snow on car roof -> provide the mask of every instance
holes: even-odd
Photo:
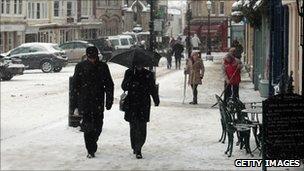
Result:
[[[39,42],[36,42],[32,43],[25,43],[20,45],[19,47],[27,47],[36,46],[45,48],[47,51],[58,51],[58,49],[56,48],[54,48],[54,46],[58,46],[57,44],[53,43],[45,43]]]

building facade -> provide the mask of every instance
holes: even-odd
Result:
[[[11,49],[19,45],[24,42],[25,38],[24,35],[26,27],[26,21],[25,23],[26,14],[26,10],[25,1],[23,0],[3,0],[1,1],[0,2],[0,13],[1,17],[0,24],[0,53],[6,52]]]
[[[96,17],[103,22],[103,27],[101,33],[101,35],[105,36],[114,35],[120,34],[123,30],[123,27],[122,8],[125,2],[123,1],[125,0],[96,0]]]
[[[230,42],[228,35],[229,18],[231,13],[232,5],[235,1],[231,0],[211,0],[212,5],[210,12],[210,27],[211,47],[212,51],[227,51],[228,47],[228,41]],[[191,34],[197,34],[200,38],[203,45],[202,50],[206,51],[207,47],[208,25],[208,10],[206,4],[207,0],[190,0],[190,6],[192,13],[192,17],[191,24],[190,28]],[[186,33],[187,28],[184,32]]]
[[[290,75],[292,72],[293,79],[294,93],[303,94],[302,85],[303,73],[302,69],[303,63],[302,55],[303,53],[300,45],[302,32],[300,31],[303,25],[297,11],[296,0],[284,0],[275,2],[276,7],[273,24],[268,12],[269,10],[269,4],[265,3],[265,9],[260,18],[261,24],[259,27],[254,27],[249,24],[246,24],[246,37],[245,56],[244,61],[247,65],[256,90],[259,90],[262,97],[268,97],[269,91],[273,91],[273,86],[279,83],[282,74],[286,74]],[[270,68],[270,57],[272,57],[272,68]],[[270,87],[269,85],[269,79],[272,79]],[[271,29],[275,32],[271,35]],[[268,89],[272,86],[272,90]]]
[[[96,17],[96,0],[51,0],[0,0],[0,7],[1,18],[0,51],[2,52],[6,52],[25,42],[47,42],[58,43],[58,44],[77,39],[93,39],[99,37],[103,31],[102,27],[103,27],[102,21]]]

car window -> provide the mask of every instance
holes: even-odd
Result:
[[[114,39],[110,40],[111,44],[114,46],[120,45],[119,44],[119,43],[118,39]]]
[[[44,52],[47,50],[42,47],[30,47],[29,53],[30,52]]]
[[[10,55],[14,55],[24,53],[29,53],[29,49],[31,48],[28,47],[21,47],[17,48],[11,51]]]
[[[60,45],[60,48],[65,49],[73,49],[73,43],[68,43]]]
[[[124,38],[122,38],[121,41],[121,45],[129,45],[128,39]]]
[[[80,43],[75,43],[75,49],[87,48],[86,47],[88,46],[86,44]]]
[[[131,38],[129,38],[129,40],[130,44],[134,45],[134,40]]]

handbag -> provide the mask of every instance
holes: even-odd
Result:
[[[127,111],[129,107],[129,104],[128,95],[126,91],[125,91],[121,94],[119,104],[119,109],[122,111]]]

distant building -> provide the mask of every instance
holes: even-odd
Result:
[[[26,9],[25,2],[23,1],[16,1],[14,4],[14,1],[0,1],[0,13],[1,17],[0,22],[0,53],[6,52],[7,51],[19,45],[24,42],[25,37],[24,36],[25,29],[26,27],[26,23],[25,19],[26,15],[25,13]]]
[[[1,19],[0,23],[1,27],[0,42],[0,51],[5,52],[25,42],[44,42],[61,43],[77,39],[92,39],[98,37],[101,33],[103,24],[96,16],[96,0],[35,0],[0,0],[0,9]]]
[[[122,9],[122,8],[125,2],[123,1],[125,0],[96,0],[96,17],[103,22],[103,26],[100,34],[104,36],[121,34],[120,33],[123,31],[123,21],[122,14],[123,16]]]
[[[231,12],[232,4],[236,1],[232,0],[211,0],[212,4],[210,15],[211,28],[210,29],[211,43],[211,47],[212,51],[227,51],[228,47],[228,29],[229,19]],[[208,10],[206,4],[207,0],[190,0],[190,4],[192,12],[192,17],[190,29],[192,36],[195,32],[199,36],[203,45],[202,49],[206,52],[207,46],[208,21]],[[187,30],[185,29],[185,35]]]
[[[177,37],[178,35],[182,33],[182,19],[181,10],[177,9],[168,9],[168,22],[167,20],[168,27],[167,32],[166,34],[171,37],[174,36],[172,37]]]

